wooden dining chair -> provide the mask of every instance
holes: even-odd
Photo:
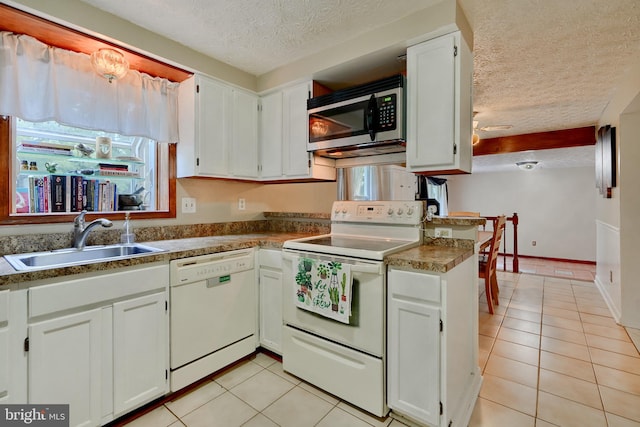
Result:
[[[488,257],[484,260],[479,260],[479,278],[484,278],[485,284],[485,292],[490,315],[494,313],[493,304],[499,305],[499,291],[496,270],[498,254],[500,245],[506,222],[506,217],[503,215],[498,217],[495,222],[492,239],[489,248]]]

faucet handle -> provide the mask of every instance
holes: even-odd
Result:
[[[79,215],[74,218],[74,225],[76,226],[80,226],[84,224],[85,222],[85,216],[87,213],[87,211],[86,210],[82,210]]]

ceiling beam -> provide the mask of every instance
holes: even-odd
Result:
[[[100,48],[114,47],[123,52],[132,69],[157,77],[166,78],[175,82],[180,82],[190,77],[192,73],[121,46],[115,44],[50,21],[6,5],[0,4],[0,31],[7,31],[19,34],[27,34],[50,46],[82,53],[90,54]]]
[[[594,145],[596,141],[596,131],[595,126],[535,133],[483,139],[473,146],[473,155],[475,156],[499,154],[535,150],[552,149]]]

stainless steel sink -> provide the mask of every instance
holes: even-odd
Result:
[[[140,244],[133,244],[119,245],[97,246],[90,246],[80,250],[73,248],[43,252],[19,254],[5,255],[4,257],[15,269],[19,271],[61,267],[85,264],[115,260],[156,253],[165,251],[164,250]]]

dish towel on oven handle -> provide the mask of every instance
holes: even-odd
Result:
[[[294,288],[296,303],[298,307],[344,323],[348,324],[351,313],[351,307],[352,281],[350,265],[334,261],[327,261],[305,257],[297,257],[294,261],[293,270],[295,286]]]

